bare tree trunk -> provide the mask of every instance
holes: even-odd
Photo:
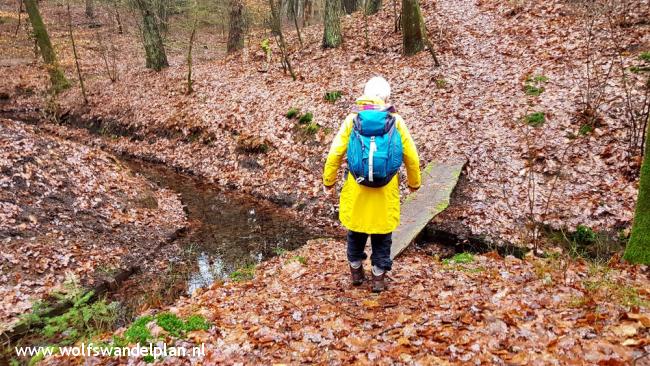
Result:
[[[158,27],[158,23],[155,18],[150,0],[136,0],[134,1],[140,12],[142,17],[142,30],[144,45],[146,56],[146,67],[159,71],[164,68],[169,66],[160,32]]]
[[[23,2],[22,0],[18,0],[19,4],[18,17],[18,21],[14,34],[16,37],[20,28],[21,22],[21,17],[23,10]]]
[[[303,11],[303,17],[302,15],[303,23],[303,27],[308,26],[312,17],[312,12],[313,0],[304,0]]]
[[[283,67],[287,67],[294,82],[297,79],[289,60],[285,42],[282,31],[280,14],[279,13],[279,7],[274,0],[269,0],[271,11],[271,24],[273,33],[275,33],[278,38],[279,42],[278,41],[279,46],[282,56]]]
[[[368,17],[367,8],[368,4],[368,0],[364,0],[364,5],[365,5],[363,14],[364,28],[364,32],[365,44],[366,50],[370,48],[369,32]]]
[[[397,33],[400,29],[401,17],[401,13],[398,17],[397,8],[397,0],[393,0],[392,4],[393,6],[394,26],[394,32]]]
[[[244,4],[242,0],[230,0],[230,12],[229,29],[227,45],[227,52],[230,53],[240,50],[244,48],[245,28],[246,27],[244,15]]]
[[[188,67],[187,83],[187,87],[186,94],[190,95],[194,91],[193,87],[192,72],[192,52],[195,35],[197,27],[198,19],[195,19],[190,37],[189,44],[187,59]]]
[[[380,11],[382,6],[382,1],[380,0],[364,0],[368,2],[366,6],[366,14],[368,15],[372,15]]]
[[[346,13],[347,14],[351,14],[357,10],[358,6],[358,1],[356,0],[343,0],[343,7]]]
[[[68,26],[68,31],[73,51],[75,62],[76,69],[79,80],[81,90],[84,101],[84,104],[88,104],[88,99],[87,97],[83,79],[80,68],[79,60],[75,43],[72,30],[72,20],[71,16],[69,0],[68,0],[67,4]]]
[[[303,47],[303,43],[301,34],[300,29],[298,23],[297,9],[296,9],[299,5],[299,0],[293,0],[293,4],[290,4],[290,5],[292,12],[294,23],[296,29],[297,35],[301,49]]]
[[[113,0],[114,9],[115,13],[115,16],[118,27],[118,32],[119,34],[123,34],[123,26],[121,20],[120,12],[119,11],[118,2],[117,0]]]
[[[58,63],[54,48],[51,43],[47,30],[40,14],[36,0],[24,0],[25,5],[38,47],[49,72],[52,86],[55,93],[63,90],[69,87],[70,83],[66,78]]]
[[[322,44],[324,48],[334,48],[339,46],[342,42],[340,18],[341,10],[341,0],[325,0],[324,32]]]
[[[402,0],[402,16],[403,38],[403,51],[405,55],[413,55],[424,49],[425,43],[425,38],[423,22],[420,8],[418,0]]]
[[[94,18],[94,7],[93,0],[85,0],[85,15],[89,18]]]
[[[170,1],[166,0],[152,0],[156,2],[155,5],[156,13],[160,32],[166,34],[168,30],[169,11],[170,5]]]

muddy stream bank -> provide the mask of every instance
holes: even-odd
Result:
[[[81,277],[78,290],[84,293],[94,292],[88,304],[105,298],[106,303],[117,303],[117,315],[108,327],[114,328],[128,324],[142,312],[171,305],[181,296],[189,296],[197,290],[230,278],[234,280],[248,279],[254,266],[271,257],[300,247],[312,239],[329,235],[321,230],[310,227],[288,208],[278,206],[270,201],[217,186],[163,164],[148,162],[130,157],[113,155],[112,159],[132,174],[141,176],[158,187],[176,194],[182,203],[187,223],[185,227],[163,241],[120,243],[127,247],[139,248],[133,253],[128,253],[119,267],[100,263],[94,268],[93,281]],[[43,330],[49,320],[67,313],[75,306],[71,301],[48,295],[28,314],[23,314],[21,321],[1,334],[0,364],[16,361],[12,346],[48,346],[69,335],[46,336]],[[137,203],[154,208],[159,204],[154,195],[142,193],[145,201]],[[108,241],[125,239],[105,231]],[[31,121],[21,121],[30,125],[39,126]]]
[[[230,277],[239,275],[242,269],[250,268],[268,258],[286,251],[298,248],[309,240],[326,234],[306,226],[292,217],[283,209],[269,202],[257,199],[247,195],[223,190],[212,184],[202,182],[198,178],[184,174],[164,165],[121,157],[121,161],[135,174],[140,174],[160,187],[178,193],[188,218],[189,225],[170,246],[161,248],[165,252],[155,254],[165,259],[165,268],[152,268],[146,264],[148,258],[142,258],[142,271],[132,276],[116,291],[108,297],[121,302],[128,318],[147,308],[171,304],[180,296],[188,296],[198,289],[207,287],[216,281],[222,281]]]

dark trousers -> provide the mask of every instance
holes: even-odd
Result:
[[[371,264],[387,271],[391,270],[392,266],[392,261],[390,256],[392,241],[392,233],[386,234],[370,234],[372,250],[371,260]],[[365,260],[367,256],[365,252],[365,246],[369,234],[349,231],[347,237],[347,253],[348,261],[352,262]]]

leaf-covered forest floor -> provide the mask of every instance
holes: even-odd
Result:
[[[461,255],[442,262],[424,249],[409,248],[398,261],[386,291],[378,295],[371,293],[367,283],[355,288],[350,284],[343,242],[324,239],[309,242],[306,246],[263,263],[256,269],[252,280],[213,285],[210,289],[180,300],[168,310],[182,318],[192,314],[200,314],[211,323],[212,328],[173,336],[151,321],[148,340],[186,347],[205,343],[206,354],[203,360],[171,357],[160,360],[160,364],[260,364],[385,365],[402,364],[425,365],[467,364],[510,365],[628,365],[638,357],[637,365],[648,365],[647,349],[650,329],[647,277],[635,267],[613,263],[608,266],[596,266],[584,262],[568,261],[560,256],[544,259],[530,256],[521,260],[514,257],[503,258],[493,252],[483,255]],[[63,358],[48,358],[48,365],[101,364],[147,364],[137,359]],[[112,336],[102,338],[110,345]],[[114,335],[123,337],[125,328]]]
[[[254,31],[244,52],[215,60],[219,34],[199,33],[194,70],[195,94],[184,96],[186,74],[185,51],[180,30],[169,42],[171,67],[158,73],[145,70],[135,24],[129,24],[124,35],[115,35],[115,25],[89,29],[80,8],[74,13],[76,30],[90,104],[84,108],[78,88],[68,91],[55,106],[42,96],[47,81],[38,61],[0,69],[5,83],[1,88],[13,110],[48,107],[67,117],[69,123],[94,121],[103,125],[97,129],[114,138],[95,141],[116,151],[127,152],[187,170],[224,186],[257,195],[293,208],[314,226],[331,227],[336,216],[336,198],[321,195],[320,173],[330,140],[369,76],[384,74],[393,86],[392,100],[411,128],[423,163],[453,155],[466,155],[470,162],[454,205],[437,220],[457,230],[501,241],[530,246],[539,224],[571,230],[582,224],[600,231],[625,234],[631,223],[638,178],[639,152],[629,148],[630,128],[626,116],[621,63],[626,70],[639,62],[638,55],[650,47],[647,2],[641,1],[630,13],[627,23],[610,31],[607,17],[595,17],[591,24],[579,5],[561,1],[512,3],[463,1],[423,1],[422,8],[443,66],[436,68],[426,51],[409,58],[401,57],[401,35],[394,32],[390,4],[368,20],[369,47],[365,47],[363,17],[358,13],[343,18],[344,45],[337,50],[320,49],[321,28],[315,25],[303,30],[305,47],[299,48],[293,29],[285,29],[291,46],[291,59],[300,79],[295,82],[281,72],[278,49],[274,48],[270,71],[264,74],[265,58],[258,44],[265,34]],[[55,43],[70,77],[74,66],[64,27],[52,25]],[[119,82],[111,83],[105,73],[97,33],[105,48],[114,43]],[[30,43],[24,30],[16,38],[3,37],[3,50],[29,55]],[[309,131],[283,115],[292,107],[311,112],[317,125]],[[64,6],[51,6],[44,11],[46,19],[65,19]],[[635,99],[644,75],[625,73]],[[590,119],[580,112],[585,98],[593,99],[597,117]],[[524,121],[526,115],[543,112],[542,126],[530,127]],[[323,99],[326,91],[341,91],[344,96],[333,104]],[[3,24],[3,31],[13,32],[15,21]],[[589,39],[586,24],[595,25]],[[610,56],[623,49],[621,60]]]
[[[619,67],[612,67],[610,79],[587,83],[586,63],[602,77],[613,61],[608,57],[619,47],[626,50],[621,60],[625,68],[637,65],[639,52],[650,50],[648,1],[640,1],[628,24],[613,36],[606,31],[607,19],[597,18],[593,41],[587,42],[585,20],[574,3],[561,1],[527,2],[425,0],[421,6],[442,66],[436,69],[426,51],[409,58],[401,57],[401,34],[394,33],[390,3],[368,21],[369,47],[365,47],[364,23],[360,14],[343,17],[344,46],[334,50],[320,49],[321,28],[315,25],[304,30],[305,47],[299,49],[293,30],[286,28],[299,81],[282,74],[277,47],[268,73],[259,43],[264,34],[254,32],[245,51],[218,60],[220,35],[200,33],[196,49],[193,95],[185,95],[185,47],[181,36],[168,41],[171,67],[158,73],[145,70],[136,25],[125,15],[126,34],[116,35],[114,26],[90,27],[79,6],[73,7],[73,20],[90,104],[84,107],[77,87],[51,101],[45,92],[48,78],[23,27],[15,38],[15,4],[5,0],[0,5],[1,61],[0,109],[6,116],[58,116],[63,125],[43,124],[35,128],[2,119],[3,212],[2,295],[17,307],[4,307],[3,322],[29,307],[25,300],[63,282],[65,264],[83,277],[93,259],[80,255],[94,246],[138,254],[138,249],[122,245],[129,242],[157,243],[184,221],[178,198],[124,172],[103,149],[146,158],[186,170],[227,188],[249,193],[292,208],[297,218],[321,228],[336,228],[336,198],[321,195],[320,176],[323,160],[337,127],[370,76],[382,73],[393,85],[392,100],[412,131],[423,163],[451,155],[465,155],[470,162],[451,207],[435,220],[440,224],[499,241],[531,246],[531,221],[571,230],[582,224],[602,231],[623,232],[630,227],[637,187],[638,154],[630,153]],[[393,364],[470,364],[627,364],[649,352],[648,268],[622,264],[616,259],[599,266],[550,252],[549,258],[504,259],[492,254],[444,262],[413,247],[397,260],[388,292],[378,295],[349,285],[342,241],[321,240],[262,264],[249,282],[218,284],[167,309],[180,315],[201,314],[214,326],[208,331],[191,332],[179,340],[151,324],[153,335],[170,343],[205,342],[209,352],[204,364],[248,363]],[[65,7],[56,2],[42,2],[43,12],[67,75],[74,80],[74,63],[65,28]],[[595,125],[586,127],[579,101],[594,87],[601,97]],[[98,33],[104,46],[114,44],[119,81],[110,83],[104,70]],[[283,115],[292,107],[312,113],[317,127],[309,130]],[[45,198],[32,214],[33,198],[50,195],[48,189],[77,204],[49,206]],[[144,191],[154,195],[159,208],[140,207],[136,204]],[[530,127],[521,121],[532,112],[544,112],[542,126]],[[342,91],[343,97],[332,104],[323,99],[327,91]],[[51,364],[83,363],[83,359],[50,359]],[[95,133],[69,127],[95,122]],[[45,248],[46,267],[34,258]],[[122,258],[100,258],[110,267]],[[641,82],[641,75],[629,74],[631,84]],[[526,95],[531,86],[540,89],[539,95]],[[21,185],[31,173],[34,184]],[[51,134],[85,143],[69,143]],[[636,364],[650,363],[647,356]]]
[[[22,123],[1,118],[0,123],[0,208],[0,233],[2,249],[0,256],[0,332],[10,329],[21,315],[31,311],[35,301],[63,289],[64,282],[74,276],[82,281],[81,285],[92,288],[100,281],[111,278],[110,273],[116,273],[144,257],[149,257],[185,225],[185,213],[176,194],[161,188],[141,177],[134,175],[111,156],[103,151],[57,138]]]

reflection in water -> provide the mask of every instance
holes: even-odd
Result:
[[[187,283],[187,295],[191,295],[195,290],[209,286],[217,280],[226,279],[231,272],[227,270],[221,257],[217,255],[211,256],[207,255],[204,251],[197,258],[197,270],[189,275]],[[263,253],[259,252],[250,254],[251,261],[256,264],[261,263],[264,258]]]
[[[198,288],[209,286],[213,282],[224,278],[237,269],[252,264],[257,264],[276,253],[279,248],[290,250],[297,248],[316,236],[311,231],[281,212],[272,204],[255,200],[248,196],[218,190],[215,186],[200,183],[195,179],[177,173],[171,169],[155,164],[144,163],[137,161],[126,161],[130,168],[163,187],[179,193],[181,200],[185,206],[192,229],[178,243],[181,247],[194,249],[195,257],[186,259],[186,291],[189,295]]]
[[[190,275],[187,286],[187,292],[189,296],[196,290],[203,287],[207,287],[215,281],[215,278],[223,278],[227,275],[224,269],[223,261],[218,257],[211,259],[204,253],[201,253],[197,259],[198,270]]]

